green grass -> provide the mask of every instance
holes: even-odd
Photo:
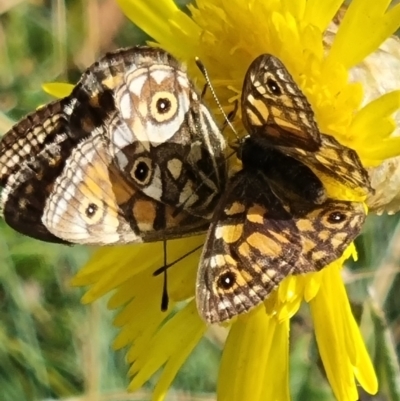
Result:
[[[124,391],[128,383],[124,351],[114,352],[110,346],[117,331],[112,325],[113,313],[105,309],[106,299],[86,307],[80,304],[82,289],[70,287],[70,280],[90,255],[91,249],[79,246],[69,247],[47,244],[20,235],[0,222],[0,401],[22,401],[58,399],[73,400],[148,400],[153,381],[139,394],[128,394]],[[4,0],[0,2],[0,130],[3,134],[18,118],[51,99],[41,89],[42,82],[63,81],[76,82],[81,71],[101,53],[119,47],[141,43],[147,37],[122,16],[113,0],[26,1]],[[361,400],[399,400],[400,394],[396,380],[398,374],[400,305],[400,281],[398,277],[400,254],[400,233],[398,227],[398,217],[372,217],[368,219],[363,235],[357,241],[360,259],[349,266],[348,289],[383,384],[378,397],[369,398],[361,393]],[[332,395],[319,363],[309,312],[305,306],[292,322],[291,383],[294,401],[333,400]],[[175,381],[169,400],[213,400],[223,335],[216,329],[205,338],[182,368]],[[379,302],[373,305],[368,296],[372,287]]]

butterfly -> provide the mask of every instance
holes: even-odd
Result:
[[[225,141],[210,113],[197,93],[183,66],[167,52],[157,48],[133,47],[107,54],[87,69],[69,96],[51,103],[26,116],[0,139],[0,207],[6,223],[21,233],[44,241],[98,245],[143,242],[174,238],[205,231],[226,180],[226,168],[224,155]]]
[[[321,133],[315,121],[311,106],[281,61],[272,55],[265,54],[256,58],[250,66],[244,79],[241,101],[242,120],[248,134],[238,145],[237,152],[243,168],[230,178],[215,210],[203,249],[199,266],[196,287],[196,296],[199,314],[206,322],[217,323],[225,321],[250,310],[264,301],[286,276],[318,271],[339,257],[359,233],[366,216],[363,203],[331,199],[327,195],[324,187],[316,173],[320,173],[355,190],[360,190],[366,193],[371,190],[368,176],[355,151],[342,145],[332,137]]]

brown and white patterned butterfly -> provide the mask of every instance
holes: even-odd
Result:
[[[225,321],[258,305],[289,275],[318,271],[339,257],[359,233],[365,218],[365,211],[362,203],[344,201],[327,198],[324,187],[314,172],[320,172],[349,187],[367,193],[370,189],[368,177],[356,153],[338,143],[333,137],[321,134],[316,124],[311,106],[284,66],[277,58],[270,55],[260,55],[250,66],[244,80],[241,103],[243,123],[249,134],[239,146],[238,155],[242,161],[243,169],[231,177],[215,211],[203,250],[198,273],[196,293],[199,314],[208,322],[212,323]]]
[[[223,153],[225,142],[212,117],[196,92],[183,67],[170,55],[161,49],[145,47],[133,47],[108,54],[89,67],[69,96],[48,105],[27,116],[12,128],[0,141],[0,206],[5,220],[10,226],[24,234],[44,241],[101,245],[107,244],[150,241],[184,236],[205,230],[226,180],[226,168]]]

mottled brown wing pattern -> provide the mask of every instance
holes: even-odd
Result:
[[[356,237],[359,233],[366,217],[366,211],[364,205],[358,202],[350,202],[328,199],[323,205],[291,205],[292,214],[297,228],[301,234],[302,246],[302,251],[293,274],[299,274],[308,271],[315,271],[323,268],[341,256],[347,247]]]
[[[243,123],[247,131],[252,135],[266,141],[271,146],[283,146],[296,147],[311,151],[317,151],[321,145],[320,133],[316,123],[312,109],[307,99],[296,84],[281,61],[273,56],[265,54],[256,58],[250,66],[244,79],[241,102]]]
[[[74,141],[65,132],[59,136],[60,141],[51,143],[47,145],[37,154],[32,154],[30,158],[25,159],[9,176],[4,186],[1,191],[0,197],[2,213],[6,223],[16,230],[26,235],[48,242],[53,242],[66,243],[67,241],[52,234],[43,223],[41,219],[46,200],[52,189],[55,180],[62,171],[66,161],[70,155],[72,150],[75,145]]]
[[[290,182],[286,182],[287,192],[274,192],[282,184],[273,181],[282,177],[270,171],[270,155],[266,151],[263,160],[259,152],[264,150],[250,138],[243,143],[242,155],[243,169],[230,180],[217,208],[207,236],[199,267],[196,294],[199,312],[203,319],[211,323],[221,322],[248,311],[265,300],[284,278],[291,274],[299,274],[318,271],[341,256],[345,249],[360,232],[366,214],[362,203],[340,201],[329,199],[320,204],[308,202],[302,197],[293,197],[291,193]]]
[[[314,118],[314,113],[309,103],[281,61],[272,55],[265,54],[256,58],[250,66],[245,78],[242,93],[242,117],[244,125],[250,135],[263,147],[276,147],[284,153],[297,159],[315,171],[320,172],[349,187],[356,190],[365,195],[372,191],[368,175],[355,151],[341,144],[331,136],[320,133]]]
[[[215,212],[203,251],[199,269],[196,294],[199,313],[209,323],[222,322],[249,310],[264,301],[286,276],[318,271],[341,256],[347,247],[360,232],[366,213],[362,203],[340,201],[328,198],[324,187],[316,173],[321,173],[365,194],[370,190],[368,176],[359,159],[356,152],[342,145],[329,135],[321,134],[317,126],[311,106],[283,64],[276,58],[270,55],[261,55],[250,65],[244,80],[241,103],[243,123],[249,134],[242,141],[238,150],[238,156],[244,168],[231,178]]]
[[[301,253],[301,241],[300,234],[290,215],[269,188],[268,181],[260,172],[246,171],[242,170],[230,181],[218,207],[208,233],[201,258],[198,272],[196,294],[198,309],[203,319],[210,323],[222,322],[248,310],[262,302],[281,281],[292,272]]]
[[[57,141],[57,137],[63,134],[67,121],[65,117],[64,108],[67,101],[63,100],[59,101],[55,101],[42,108],[28,115],[17,124],[5,135],[1,138],[0,145],[0,185],[4,186],[11,174],[18,170],[22,164],[40,152],[46,145]]]
[[[271,55],[262,55],[252,63],[245,77],[242,94],[242,120],[250,136],[244,138],[238,150],[238,156],[242,161],[243,169],[230,180],[217,208],[209,230],[199,267],[196,295],[200,314],[208,323],[222,322],[249,310],[264,301],[286,276],[318,271],[341,256],[349,244],[360,232],[366,213],[362,203],[340,201],[328,198],[322,183],[315,173],[327,175],[353,189],[370,190],[368,177],[356,153],[338,142],[332,137],[320,133],[311,106],[282,63]]]
[[[0,181],[2,188],[0,204],[6,222],[20,232],[45,241],[74,243],[101,244],[152,241],[197,233],[205,230],[209,216],[225,182],[226,168],[223,155],[224,140],[209,112],[195,91],[184,69],[172,56],[159,48],[135,47],[110,53],[88,68],[69,96],[39,109],[16,124],[0,141]]]

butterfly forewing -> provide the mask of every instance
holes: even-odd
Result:
[[[242,91],[242,120],[247,131],[252,135],[265,140],[272,146],[281,146],[298,147],[305,150],[316,151],[319,147],[321,142],[320,135],[310,104],[279,59],[267,54],[256,58],[250,66],[246,74]]]
[[[63,169],[54,182],[51,193],[46,200],[42,218],[44,224],[52,234],[72,243],[99,245],[149,241],[156,236],[154,232],[160,229],[167,238],[178,237],[204,228],[205,221],[190,215],[183,211],[174,219],[171,215],[173,211],[165,205],[150,198],[130,184],[119,169],[113,164],[101,126],[93,132],[91,136],[77,145],[69,157]]]

